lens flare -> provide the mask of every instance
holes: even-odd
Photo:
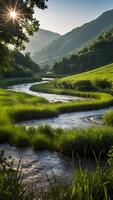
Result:
[[[6,23],[13,22],[14,24],[17,23],[19,24],[21,20],[23,20],[25,15],[23,11],[23,7],[22,9],[18,4],[16,4],[14,5],[12,6],[14,7],[10,6],[6,6],[2,14],[2,17]]]
[[[17,18],[17,12],[15,10],[11,10],[10,12],[9,10],[9,15],[12,20],[16,20]]]

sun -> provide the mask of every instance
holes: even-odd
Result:
[[[7,19],[8,21],[12,20],[13,22],[17,21],[18,23],[21,17],[22,19],[22,15],[21,11],[15,8],[14,9],[12,8],[8,9],[7,10],[7,14],[6,12]]]
[[[23,13],[23,9],[18,9],[20,8],[16,6],[18,5],[14,5],[13,7],[6,7],[5,12],[4,10],[3,16],[7,23],[11,21],[15,24],[15,22],[19,23],[22,18],[23,20],[24,14]]]
[[[14,20],[18,19],[17,18],[17,12],[14,10],[10,10],[9,13],[10,18]]]

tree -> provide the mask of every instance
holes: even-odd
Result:
[[[10,69],[11,58],[10,57],[10,53],[8,49],[5,45],[0,43],[0,76],[4,76],[3,75],[6,71]]]
[[[33,35],[34,32],[38,31],[39,27],[39,21],[35,18],[34,17],[34,8],[37,7],[40,9],[46,9],[47,7],[46,2],[49,0],[0,0],[0,77],[10,66],[11,62],[11,57],[10,52],[8,49],[8,45],[10,44],[16,47],[17,48],[24,49],[25,47],[25,42],[29,42],[28,35]],[[35,64],[36,63],[32,64],[35,65]]]
[[[22,49],[24,48],[24,42],[28,42],[29,41],[27,36],[26,35],[26,34],[31,35],[33,35],[34,32],[38,31],[39,27],[39,21],[35,18],[34,17],[34,8],[37,7],[40,9],[44,9],[47,8],[46,2],[49,0],[0,0],[0,43],[11,44],[12,44]]]

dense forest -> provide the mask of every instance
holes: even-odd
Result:
[[[74,55],[73,55],[69,58],[63,58],[62,61],[54,63],[53,69],[54,73],[59,74],[75,74],[83,72],[94,69],[101,66],[108,64],[113,62],[113,29],[110,29],[110,31],[108,31],[100,36],[99,37],[97,41],[96,41],[88,47],[86,47],[79,52],[78,54]]]

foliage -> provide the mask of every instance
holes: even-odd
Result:
[[[112,87],[112,82],[108,81],[110,80],[102,79],[96,79],[95,82],[95,86],[96,84],[97,88],[104,89],[111,89]]]
[[[4,74],[5,73],[10,69],[10,67],[11,59],[9,50],[8,49],[5,45],[0,43],[0,79]]]
[[[62,183],[61,183],[57,180],[54,174],[52,179],[48,179],[49,186],[47,191],[46,192],[44,191],[40,193],[32,190],[28,188],[25,184],[23,184],[21,163],[19,161],[19,163],[16,169],[14,171],[14,162],[9,160],[4,157],[4,153],[2,151],[0,154],[0,199],[3,200],[16,200],[31,200],[35,199],[50,200],[76,200],[74,199],[81,200],[108,200],[112,199],[113,195],[113,178],[112,174],[113,164],[113,152],[112,147],[109,152],[108,166],[109,167],[105,168],[100,165],[100,160],[96,160],[93,169],[89,170],[82,167],[79,159],[79,166],[77,169],[75,165],[74,166],[73,172],[74,176],[71,182],[70,183],[66,183],[64,179]]]
[[[51,180],[50,181],[50,188],[48,192],[44,194],[43,200],[69,200],[67,199],[74,200],[108,200],[112,199],[112,194],[113,196],[112,190],[111,190],[110,192],[109,186],[112,189],[112,181],[113,180],[109,181],[109,176],[108,176],[106,171],[99,166],[97,163],[97,168],[92,171],[90,171],[83,169],[80,165],[79,169],[74,169],[74,177],[71,184],[61,184],[56,181],[54,177],[53,184]]]
[[[35,72],[40,72],[40,68],[39,65],[33,62],[30,56],[30,53],[26,53],[25,56],[17,50],[15,49],[16,50],[12,51],[12,57],[15,63],[19,65],[25,67],[23,68],[28,68]]]
[[[75,55],[73,55],[69,58],[66,58],[59,62],[55,63],[55,66],[54,64],[53,69],[54,73],[59,74],[76,74],[82,72],[83,72],[97,68],[104,65],[109,64],[113,62],[113,57],[112,53],[113,49],[113,29],[111,29],[111,31],[104,34],[101,38],[99,37],[97,41],[95,41],[92,45],[91,43],[87,49],[85,48]]]
[[[108,126],[113,126],[113,111],[111,110],[110,110],[106,112],[103,117],[103,123]]]
[[[0,152],[0,199],[3,200],[33,200],[34,198],[34,196],[32,192],[30,191],[26,191],[28,190],[26,186],[23,185],[22,180],[23,180],[22,177],[20,163],[18,165],[16,169],[14,171],[14,163],[9,161],[4,157],[4,153],[2,152]]]
[[[57,65],[55,71],[60,74],[62,73],[66,74],[77,73],[83,70],[87,71],[91,66],[93,70],[93,63],[95,64],[97,59],[101,56],[97,54],[93,56],[92,57],[92,62],[90,62],[90,58],[89,56],[89,61],[90,63],[86,70],[85,62],[85,58],[83,58],[84,63],[81,62],[81,70],[78,66],[78,64],[76,65],[74,56],[73,56],[74,60],[67,59],[71,56],[69,55],[73,55],[77,54],[82,48],[90,46],[88,45],[90,44],[96,40],[97,40],[98,36],[109,30],[113,25],[113,10],[110,10],[104,13],[96,19],[79,27],[76,28],[62,36],[53,42],[48,46],[40,51],[35,53],[33,57],[33,61],[34,60],[38,63],[53,65],[55,62],[58,62],[58,69],[57,70]],[[62,60],[64,61],[59,63],[59,62],[58,61],[62,59],[64,57],[66,58]],[[105,59],[106,56],[102,56],[102,59]],[[99,65],[97,62],[98,66],[101,66],[99,62]],[[111,54],[110,51],[109,49],[109,53]],[[85,52],[86,52],[86,48],[85,48]],[[76,61],[77,62],[77,58]]]
[[[24,43],[29,41],[28,36],[25,35],[33,35],[34,32],[38,31],[39,27],[39,21],[34,18],[34,8],[37,7],[41,9],[43,9],[47,8],[46,2],[49,0],[37,0],[39,1],[33,0],[17,0],[19,1],[13,0],[1,0],[0,3],[0,76],[6,74],[10,66],[13,66],[11,70],[11,75],[5,75],[10,77],[14,76],[15,70],[15,66],[17,66],[17,72],[16,70],[17,77],[22,76],[22,72],[21,74],[19,68],[18,64],[27,68],[29,68],[35,72],[40,71],[39,66],[34,63],[27,55],[25,57],[21,54],[18,52],[13,53],[13,58],[17,56],[21,56],[20,60],[12,64],[12,57],[8,47],[9,44],[24,50],[25,45]],[[10,14],[11,10],[16,12],[16,16],[15,18],[11,18]],[[28,73],[28,69],[26,73],[23,68],[23,70],[25,77]],[[30,77],[31,76],[31,72],[29,72]]]
[[[57,103],[50,106],[52,107],[61,113],[69,112],[73,112],[97,109],[108,106],[112,105],[113,101],[113,99],[111,95],[106,93],[88,92],[77,91],[72,89],[68,89],[68,87],[66,87],[66,89],[62,87],[60,87],[59,80],[58,81],[59,87],[56,87],[57,81],[49,83],[40,84],[36,85],[36,84],[31,87],[31,90],[41,92],[49,93],[62,94],[67,95],[71,95],[75,96],[88,98],[87,100],[85,99],[81,101],[77,101],[68,103]]]
[[[5,68],[5,63],[3,63],[3,67],[1,67],[2,79],[3,77],[7,78],[26,77],[31,77],[35,74],[33,73],[38,73],[40,72],[40,68],[38,64],[34,63],[30,57],[31,56],[27,53],[26,52],[25,56],[17,50],[16,49],[12,51],[7,49],[9,56],[10,60],[9,68],[6,68],[9,66],[7,65]],[[5,53],[4,51],[1,56],[2,56],[2,59],[8,56],[6,52],[6,54],[5,57],[3,53]],[[9,62],[8,58],[7,60],[6,58],[7,64],[9,63]]]
[[[94,87],[91,81],[89,80],[83,80],[76,82],[73,86],[72,84],[72,89],[75,89],[81,91],[90,91],[94,89]],[[65,88],[65,87],[64,86],[64,88]]]
[[[109,64],[111,65],[107,65],[94,70],[93,70],[83,73],[76,75],[65,77],[61,79],[56,80],[56,86],[61,87],[63,85],[65,86],[66,84],[66,87],[71,88],[75,85],[76,85],[77,82],[85,81],[89,81],[95,86],[93,87],[97,89],[95,90],[106,90],[106,89],[110,90],[112,89],[113,75],[113,64]]]
[[[103,155],[106,155],[110,148],[113,144],[113,129],[107,128],[109,127],[86,129],[87,130],[82,129],[80,130],[76,129],[67,131],[57,129],[53,129],[47,126],[45,127],[40,127],[36,129],[28,129],[21,127],[15,126],[15,123],[22,121],[28,120],[45,118],[57,116],[61,113],[82,110],[88,110],[96,108],[104,107],[105,106],[112,105],[113,99],[111,95],[102,93],[100,94],[96,93],[78,92],[80,96],[87,96],[95,98],[95,99],[80,101],[82,102],[58,103],[53,103],[51,104],[42,98],[14,92],[4,90],[0,89],[0,108],[1,112],[0,123],[0,143],[6,143],[13,144],[19,147],[27,147],[31,146],[35,149],[42,149],[57,150],[57,151],[67,155],[71,155],[72,151],[82,156],[85,149],[87,150],[87,156],[92,156],[91,152],[92,148],[95,150],[96,156],[103,148]],[[71,91],[66,90],[66,92],[73,92],[73,95],[76,95],[73,90]]]
[[[22,84],[27,83],[29,82],[30,83],[38,81],[38,82],[42,80],[40,79],[42,78],[38,77],[38,74],[35,78],[35,76],[31,77],[16,78],[3,79],[3,77],[0,81],[0,88],[7,88],[7,87],[15,84],[19,84],[24,83]]]
[[[27,32],[30,36],[31,35],[36,31],[38,31],[39,26],[39,22],[34,18],[34,8],[37,7],[41,9],[43,9],[47,8],[46,2],[48,1],[44,0],[38,0],[40,1],[32,0],[25,0],[27,1],[22,0],[18,0],[18,2],[15,0],[10,0],[12,1],[6,0],[1,0],[0,3],[0,31],[0,37],[1,41],[6,43],[8,44],[12,44],[17,46],[23,48],[23,41],[28,42],[28,39],[26,35]],[[11,9],[16,11],[17,13],[17,19],[14,19],[10,18],[9,11],[8,9]]]

